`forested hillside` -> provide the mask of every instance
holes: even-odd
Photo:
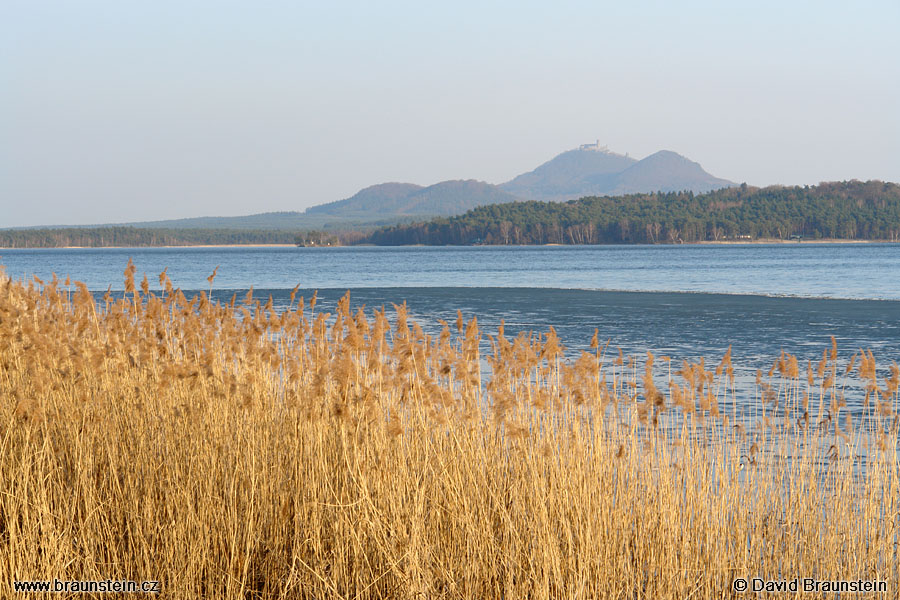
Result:
[[[796,236],[812,240],[825,238],[897,241],[900,237],[900,186],[892,183],[851,181],[800,187],[778,186],[759,188],[743,185],[698,195],[689,192],[638,194],[615,197],[589,197],[562,203],[529,201],[479,207],[457,217],[435,219],[425,223],[381,228],[363,240],[377,245],[517,244],[677,243],[684,242],[742,240],[765,238],[790,239]]]

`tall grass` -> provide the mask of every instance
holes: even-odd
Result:
[[[554,332],[508,339],[502,330],[489,337],[490,353],[475,319],[445,325],[439,336],[427,336],[399,305],[391,322],[383,311],[353,310],[347,295],[332,314],[315,311],[316,299],[292,298],[282,312],[248,294],[223,306],[204,293],[189,300],[161,273],[159,297],[134,281],[135,269],[128,264],[125,299],[96,301],[83,284],[57,281],[0,283],[0,583],[33,579],[159,579],[166,598],[730,598],[735,577],[885,580],[896,593],[899,493],[896,411],[899,370],[878,370],[870,352],[843,362],[834,347],[804,370],[795,356],[783,355],[757,381],[761,404],[749,413],[734,402],[732,360],[675,365],[667,357],[618,357],[596,340],[577,358],[567,358]],[[866,388],[865,411],[853,422],[845,416],[843,381],[852,380]]]

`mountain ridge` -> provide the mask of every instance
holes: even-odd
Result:
[[[448,180],[428,186],[419,186],[415,184],[392,183],[378,184],[364,188],[349,198],[308,208],[305,214],[312,215],[353,216],[364,216],[376,211],[382,214],[388,212],[396,216],[448,216],[462,213],[477,206],[517,201],[522,199],[503,190],[496,185],[470,179],[468,180]]]
[[[429,217],[458,215],[479,206],[526,200],[563,201],[591,196],[620,195],[661,191],[691,191],[699,193],[736,185],[732,182],[715,177],[703,170],[700,165],[673,151],[662,150],[640,160],[608,150],[598,143],[584,145],[561,153],[530,171],[523,173],[504,183],[495,184],[469,179],[448,180],[425,186],[411,183],[387,182],[365,187],[351,197],[309,207],[302,211],[267,212],[233,217],[204,216],[200,217],[95,225],[70,226],[78,228],[118,226],[187,229],[213,228],[217,229],[326,230],[355,229],[374,227]],[[48,226],[33,226],[21,229],[37,229]]]
[[[673,151],[661,150],[640,160],[612,152],[598,144],[586,145],[562,153],[533,170],[500,185],[502,189],[529,199],[548,201],[563,201],[589,196],[621,195],[662,191],[689,191],[701,193],[735,185],[734,182],[712,176],[697,163]]]
[[[661,191],[689,191],[701,193],[737,184],[730,181],[712,176],[697,163],[671,150],[661,150],[640,160],[608,150],[598,142],[563,152],[529,172],[523,173],[508,181],[497,185],[473,180],[450,180],[427,186],[394,182],[367,186],[349,198],[307,208],[305,214],[363,218],[375,214],[401,216],[451,216],[479,206],[524,200],[563,201],[590,196],[620,195]]]

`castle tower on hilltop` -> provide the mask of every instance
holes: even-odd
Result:
[[[604,145],[601,147],[599,139],[593,144],[584,144],[579,147],[580,150],[601,152],[608,153],[609,151],[608,147]]]

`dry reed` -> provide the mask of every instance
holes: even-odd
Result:
[[[716,367],[647,356],[641,373],[634,357],[605,358],[607,347],[594,337],[590,351],[568,359],[554,332],[508,339],[501,326],[487,354],[475,319],[430,337],[408,319],[405,305],[396,306],[393,323],[383,311],[352,311],[348,294],[331,316],[292,292],[290,308],[279,312],[252,297],[222,305],[203,293],[189,300],[161,273],[162,296],[149,292],[146,277],[138,287],[129,261],[124,299],[107,294],[99,304],[83,284],[1,282],[0,295],[0,581],[51,579],[158,579],[167,598],[730,598],[735,577],[885,580],[896,596],[900,481],[897,456],[898,368],[880,377],[873,354],[860,351],[842,368],[835,345],[801,374],[797,357],[782,354],[769,377],[758,373],[760,409],[750,415],[736,406],[730,351]],[[847,377],[864,382],[867,409],[854,421],[842,414]]]

